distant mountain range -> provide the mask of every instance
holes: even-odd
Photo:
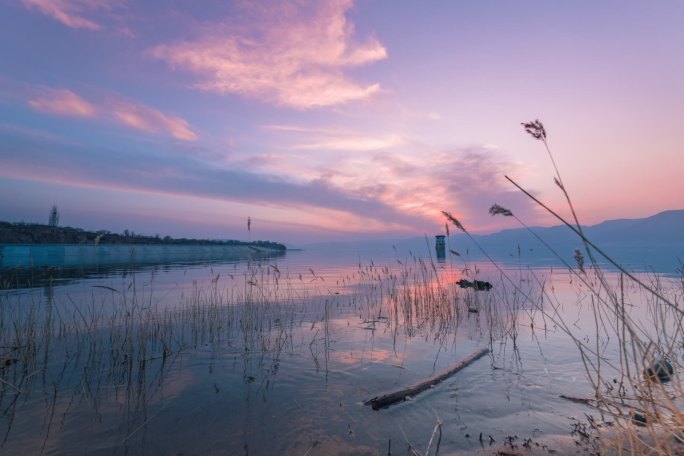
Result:
[[[684,210],[668,210],[646,218],[610,220],[591,226],[582,226],[585,236],[623,266],[636,270],[650,270],[672,274],[680,274],[684,258]],[[484,235],[472,235],[478,244],[493,258],[503,263],[512,262],[543,266],[562,265],[562,261],[527,230],[521,227]],[[400,256],[410,253],[420,256],[435,255],[434,237],[430,234],[427,238],[423,237],[399,240],[380,240],[345,243],[348,248],[356,249],[360,256],[372,257],[392,249]],[[575,249],[579,249],[586,256],[583,245],[579,237],[565,226],[529,228],[557,252],[559,256],[569,264],[575,265]],[[479,261],[486,258],[476,245],[464,234],[452,228],[447,244],[447,255],[462,261]],[[612,267],[598,254],[596,259],[605,267]],[[457,251],[461,256],[453,255],[449,250]],[[343,249],[344,244],[337,244],[337,249]]]
[[[646,218],[609,220],[595,225],[582,227],[586,237],[621,264],[637,269],[654,269],[660,271],[673,271],[680,270],[684,261],[684,210],[669,210]],[[525,228],[503,230],[494,234],[474,236],[480,245],[489,253],[498,259],[519,257],[526,259],[551,263],[557,261],[556,256]],[[585,252],[580,238],[566,226],[553,227],[535,227],[530,229],[554,249],[561,257],[571,264],[575,264],[574,255],[575,249]],[[452,236],[452,241],[463,242],[466,235]],[[604,257],[597,256],[598,261],[604,261]]]
[[[609,220],[595,225],[582,227],[585,234],[592,242],[602,245],[645,245],[684,244],[684,210],[669,210],[646,218]],[[578,241],[578,236],[565,226],[556,226],[552,227],[535,227],[531,229],[550,243],[570,243]],[[523,228],[504,230],[493,234],[478,236],[482,241],[499,243],[506,242],[520,242],[527,236],[531,236],[527,230]]]

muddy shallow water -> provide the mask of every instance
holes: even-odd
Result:
[[[593,397],[576,345],[554,319],[564,319],[579,339],[595,338],[589,295],[565,269],[530,269],[521,264],[505,267],[517,289],[492,265],[437,262],[396,252],[327,251],[320,247],[257,263],[218,263],[115,270],[36,289],[0,290],[0,356],[6,365],[0,369],[1,454],[383,454],[410,454],[410,445],[424,453],[432,438],[431,453],[466,453],[513,436],[542,444],[551,434],[570,435],[574,422],[598,411],[558,396]],[[438,385],[405,402],[376,411],[363,403],[370,397],[414,383],[444,369],[484,346],[492,352]],[[495,287],[490,291],[462,290],[453,284],[462,277],[488,279]],[[540,310],[556,305],[559,311],[551,318]],[[606,342],[602,355],[609,359],[616,351]],[[554,303],[540,298],[542,288],[553,296]],[[631,311],[648,313],[648,306],[636,304]],[[627,289],[634,302],[642,298],[639,292]]]

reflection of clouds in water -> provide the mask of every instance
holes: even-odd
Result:
[[[566,422],[553,414],[562,409],[564,416],[575,413],[574,404],[558,403],[557,394],[585,395],[581,380],[583,372],[574,347],[563,333],[550,324],[544,333],[540,314],[528,314],[515,304],[520,297],[509,285],[504,286],[490,267],[472,264],[466,277],[461,267],[438,269],[439,281],[428,263],[428,275],[417,274],[420,285],[387,280],[404,269],[390,257],[391,269],[339,266],[337,273],[347,276],[345,295],[334,295],[335,267],[319,267],[304,255],[277,261],[282,274],[280,292],[291,293],[289,302],[279,302],[275,292],[262,301],[264,288],[252,287],[251,315],[240,305],[231,305],[232,327],[222,326],[214,340],[200,329],[211,322],[218,328],[228,313],[215,313],[193,329],[187,319],[184,335],[174,327],[175,338],[198,336],[198,340],[169,364],[161,379],[157,376],[160,359],[147,364],[143,390],[135,391],[140,384],[134,371],[130,390],[119,380],[100,388],[98,408],[102,420],[92,423],[92,432],[83,436],[83,424],[96,415],[82,391],[75,392],[79,403],[70,409],[58,434],[50,435],[47,448],[59,453],[79,444],[113,451],[132,432],[131,448],[145,449],[146,442],[155,442],[162,452],[206,453],[219,448],[228,453],[242,453],[246,444],[253,453],[332,454],[375,453],[387,440],[404,441],[394,421],[361,406],[362,400],[422,379],[452,364],[490,342],[488,330],[497,330],[490,363],[483,359],[398,410],[412,424],[405,428],[410,442],[419,443],[430,435],[434,424],[433,406],[445,423],[445,435],[462,436],[464,424],[471,435],[500,428],[519,435],[543,424],[545,431],[562,429]],[[137,281],[138,291],[158,302],[160,311],[178,305],[178,296],[169,290],[183,289],[190,296],[195,280],[220,275],[218,291],[244,286],[244,264],[156,272],[153,281]],[[571,323],[589,312],[566,271],[539,270],[536,276],[563,305],[562,310]],[[8,450],[24,450],[43,443],[31,425],[51,413],[41,401],[32,398],[20,411]],[[491,280],[495,287],[489,293],[457,289],[452,283],[462,277]],[[67,293],[80,302],[103,289],[88,287],[76,295],[79,284],[55,289],[57,302]],[[523,269],[510,272],[521,276],[520,284],[531,296],[537,296],[539,284]],[[466,298],[480,299],[480,312],[471,314],[463,310]],[[297,283],[304,283],[295,297],[284,278],[287,269]],[[445,301],[425,299],[442,289],[450,293]],[[69,397],[58,396],[57,414],[65,412]],[[261,266],[266,277],[273,278],[273,267]],[[200,283],[200,290],[211,290],[211,279]],[[189,446],[200,432],[207,441]],[[469,448],[467,441],[452,444],[452,448]],[[629,296],[638,299],[637,290],[629,289]],[[128,278],[115,286],[125,290]],[[420,272],[419,263],[411,263],[411,269]],[[516,348],[511,342],[515,322]],[[325,274],[325,280],[305,280]],[[296,275],[300,269],[305,277],[301,282]],[[248,328],[244,316],[253,316]],[[460,315],[450,314],[459,305]],[[645,306],[631,311],[645,313]],[[532,317],[536,338],[532,336]],[[136,431],[151,416],[151,421]],[[391,310],[396,301],[398,311]]]
[[[353,427],[349,427],[347,439],[341,436],[332,436],[321,433],[311,436],[302,436],[296,441],[287,446],[283,454],[300,454],[303,450],[303,454],[320,454],[328,456],[357,455],[368,455],[377,454],[378,449],[374,446],[364,445],[353,441]]]
[[[401,362],[402,355],[390,349],[386,349],[375,347],[371,347],[367,350],[343,351],[336,352],[333,356],[334,361],[349,366],[356,366],[360,364],[371,363],[390,363]]]
[[[68,453],[75,454],[81,452],[85,445],[90,448],[110,448],[133,436],[144,435],[145,431],[142,426],[148,418],[162,411],[176,398],[186,391],[195,381],[195,372],[188,370],[173,369],[170,365],[175,361],[170,357],[165,368],[158,362],[149,362],[144,373],[136,369],[132,374],[133,384],[111,384],[102,378],[91,378],[84,373],[80,379],[70,378],[50,386],[51,394],[41,398],[34,398],[30,391],[23,391],[24,398],[16,402],[16,408],[8,408],[12,417],[7,423],[10,439],[4,447],[12,454],[39,454],[44,445],[44,452]],[[51,423],[43,432],[35,432],[35,423]],[[84,425],[90,430],[84,439]],[[72,383],[79,383],[80,387],[73,389]],[[5,415],[2,420],[9,419],[9,415]]]
[[[145,392],[145,402],[147,406],[163,404],[178,397],[190,389],[195,385],[197,377],[195,372],[180,367],[171,370],[170,372],[164,373],[160,371],[150,370],[146,376],[157,378],[157,382],[151,382],[149,387]],[[118,405],[126,405],[128,401],[120,395],[108,398],[113,400]]]

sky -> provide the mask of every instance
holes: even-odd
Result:
[[[589,225],[609,219],[646,217],[667,209],[684,209],[684,1],[555,1],[259,0],[167,0],[0,0],[0,221],[46,223],[53,203],[59,207],[60,224],[88,229],[203,238],[272,240],[292,244],[359,239],[396,238],[440,234],[446,229],[442,209],[453,213],[471,233],[485,233],[518,226],[513,219],[489,216],[488,209],[494,202],[510,209],[529,226],[558,224],[505,179],[506,175],[565,216],[569,214],[544,145],[527,134],[520,123],[540,118],[547,130],[548,143],[581,222]]]

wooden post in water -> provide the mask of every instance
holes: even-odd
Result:
[[[436,255],[438,260],[442,260],[445,259],[445,235],[436,235],[435,238],[435,243]]]

